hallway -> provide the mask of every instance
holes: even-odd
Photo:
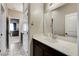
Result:
[[[27,56],[28,55],[27,51],[28,53],[28,17],[27,12],[28,14],[28,7],[27,9],[28,5],[26,8],[26,11],[22,10],[24,9],[23,6],[24,6],[23,3],[7,3],[5,4],[1,3],[0,6],[0,16],[1,14],[0,19],[1,17],[0,22],[0,56]]]

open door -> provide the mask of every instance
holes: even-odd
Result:
[[[5,54],[6,50],[6,13],[5,9],[4,4],[0,4],[0,48],[1,54]]]

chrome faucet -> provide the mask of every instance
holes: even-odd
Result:
[[[51,20],[51,26],[52,38],[56,39],[53,29],[53,17]]]

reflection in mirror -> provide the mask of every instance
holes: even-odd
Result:
[[[55,19],[52,15],[53,21],[53,23],[51,18],[51,22],[52,26],[51,25],[52,33],[54,35],[52,35],[54,39],[57,38],[61,39],[72,42],[76,43],[77,39],[77,25],[78,15],[75,11],[75,13],[66,14],[64,17],[66,18],[61,20],[59,18],[59,21],[56,17]]]
[[[70,13],[72,14],[67,14],[65,17],[65,36],[68,37],[68,40],[72,40],[76,41],[77,37],[77,26],[78,14],[76,13]],[[70,37],[72,38],[69,38]]]
[[[10,28],[9,29],[12,36],[19,36],[19,19],[11,19],[10,22]]]

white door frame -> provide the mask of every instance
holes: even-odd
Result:
[[[28,14],[28,10],[26,10],[23,14],[23,19],[22,26],[23,28],[25,24],[27,26],[25,31],[22,27],[23,39],[23,48],[25,52],[27,52],[28,55],[28,42],[29,44],[28,37],[28,17],[27,12]]]

